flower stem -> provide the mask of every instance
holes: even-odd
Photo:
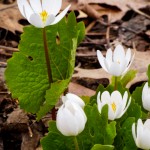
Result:
[[[115,81],[114,86],[114,90],[117,90],[118,86],[117,88],[117,76],[115,76]]]
[[[79,147],[78,142],[76,136],[74,138],[75,150],[79,150]]]
[[[53,81],[52,76],[51,65],[49,57],[48,45],[47,42],[46,30],[47,29],[43,28],[43,40],[45,55],[46,63],[47,67],[47,71],[49,83],[49,87],[51,88],[51,84]],[[52,120],[56,120],[56,112],[55,105],[52,110]]]
[[[49,57],[48,46],[47,41],[46,30],[47,29],[43,28],[43,39],[44,45],[45,55],[47,68],[47,72],[49,81],[49,85],[50,84],[53,82],[52,77],[51,65]]]

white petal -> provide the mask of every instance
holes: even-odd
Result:
[[[146,82],[143,88],[142,93],[142,102],[144,109],[147,109],[145,110],[150,111],[150,88],[148,86],[148,82]]]
[[[144,127],[149,128],[150,131],[150,119],[147,119],[144,124]]]
[[[42,21],[40,16],[38,15],[40,14],[35,14],[35,13],[31,15],[29,21],[31,24],[38,28],[43,28],[44,26],[43,22]]]
[[[108,64],[108,66],[110,66],[112,62],[112,50],[110,49],[108,49],[106,53],[106,60]]]
[[[127,67],[124,71],[123,74],[126,72],[127,72],[127,71],[130,67],[134,59],[135,56],[135,52],[132,57],[130,62]]]
[[[108,71],[104,62],[105,59],[101,52],[102,51],[97,50],[97,54],[98,60],[102,68],[107,72],[108,72]]]
[[[131,102],[131,96],[129,100],[128,101],[128,102],[126,106],[120,115],[119,118],[122,117],[127,110]]]
[[[32,13],[33,14],[34,13],[32,9],[27,1],[28,0],[17,0],[18,6],[21,13],[29,22],[29,19]]]
[[[115,102],[116,106],[120,104],[121,102],[122,104],[122,96],[120,92],[118,91],[114,91],[113,93],[112,91],[111,97],[111,101],[114,102]]]
[[[101,96],[101,102],[106,103],[104,104],[108,103],[107,104],[111,103],[110,99],[111,101],[110,93],[108,91],[104,91]]]
[[[49,26],[50,25],[54,22],[55,18],[54,15],[49,15],[46,21],[45,26]]]
[[[123,96],[122,104],[123,110],[125,109],[127,102],[128,98],[128,94],[127,91],[126,91]],[[131,97],[130,96],[130,98],[131,98]]]
[[[125,53],[124,49],[122,45],[117,45],[114,51],[113,58],[114,62],[120,61],[121,63],[125,58]]]
[[[54,14],[52,15],[56,16],[60,10],[62,4],[62,0],[42,0],[42,7],[44,11],[45,9],[48,13],[49,14]]]
[[[115,114],[112,108],[111,104],[108,104],[109,108],[108,106],[108,119],[110,120],[114,120],[115,118]]]
[[[100,92],[98,92],[97,96],[97,100],[98,110],[101,114],[102,104],[100,98]]]
[[[110,67],[108,71],[111,75],[118,76],[120,76],[122,72],[121,73],[120,65],[118,63],[114,62],[113,62]]]
[[[127,71],[126,67],[127,69],[127,61],[125,60],[120,63],[121,74],[122,76],[124,72],[125,74],[125,69]]]
[[[138,148],[140,144],[141,146],[141,134],[143,133],[143,129],[144,127],[141,119],[138,119],[137,126],[137,144]]]
[[[146,150],[150,149],[150,130],[146,128],[144,128],[144,129],[140,136],[140,140],[139,147],[143,149],[147,149]]]
[[[76,103],[81,107],[83,108],[85,105],[84,101],[79,97],[76,95],[72,93],[70,93],[66,94],[66,96],[67,100],[71,100],[69,101]]]
[[[71,6],[70,4],[66,9],[61,12],[58,16],[56,16],[55,20],[51,25],[58,23],[66,14],[69,9]]]
[[[127,50],[125,58],[126,58],[126,59],[128,65],[131,59],[131,49],[129,47],[128,50]]]
[[[133,123],[132,128],[132,133],[134,140],[137,146],[137,143],[136,140],[137,142],[136,137],[136,133],[135,129],[136,131],[135,127],[135,123]]]
[[[42,11],[41,0],[29,0],[29,2],[31,6],[32,10],[33,8],[34,13],[41,13]]]
[[[74,118],[75,116],[78,128],[78,134],[82,132],[84,130],[85,124],[87,120],[87,118],[83,110],[80,106],[77,105],[78,109],[77,108]]]

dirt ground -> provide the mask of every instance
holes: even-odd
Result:
[[[69,91],[80,96],[90,96],[94,95],[96,89],[99,84],[103,84],[106,88],[110,81],[110,76],[102,69],[101,69],[96,56],[96,50],[100,50],[105,54],[107,49],[121,42],[125,47],[129,47],[136,50],[136,56],[131,68],[139,71],[136,77],[128,86],[131,92],[132,91],[143,82],[147,80],[146,72],[147,68],[150,63],[150,2],[147,0],[136,0],[131,2],[127,0],[121,1],[108,0],[108,2],[96,0],[87,0],[86,2],[83,0],[75,1],[64,1],[62,9],[69,3],[73,3],[70,11],[74,10],[77,17],[77,21],[84,21],[86,28],[86,37],[78,47],[76,54],[76,61],[74,74],[71,82],[69,85]],[[32,114],[28,114],[19,108],[18,101],[17,99],[12,99],[11,94],[7,89],[4,76],[4,72],[7,66],[7,60],[12,57],[12,53],[19,51],[17,47],[19,42],[23,27],[29,24],[21,15],[14,0],[0,0],[0,150],[38,150],[42,149],[40,146],[40,140],[47,132],[47,123],[51,116],[51,111],[37,123],[36,116]]]

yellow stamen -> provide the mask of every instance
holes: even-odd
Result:
[[[120,64],[120,60],[117,60],[117,63]]]
[[[45,23],[48,17],[48,14],[45,10],[41,12],[40,15],[43,22],[44,23]]]
[[[111,105],[112,108],[115,113],[116,110],[116,104],[113,102]]]

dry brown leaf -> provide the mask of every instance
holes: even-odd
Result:
[[[131,9],[131,8],[127,7],[129,6],[136,10],[147,6],[150,5],[150,2],[146,0],[78,0],[77,2],[73,1],[72,2],[66,1],[64,1],[63,8],[64,8],[71,3],[71,10],[81,10],[88,14],[88,16],[89,16],[95,19],[95,18],[99,19],[98,18],[104,15],[110,16],[109,17],[109,22],[111,23],[121,19],[125,14],[127,11]],[[96,5],[99,4],[101,5]]]
[[[17,22],[19,21],[19,20],[23,18],[20,13],[19,11],[16,3],[8,5],[5,5],[0,3],[0,28],[3,28],[12,32],[15,33],[15,31],[16,31],[22,32],[22,28],[23,26]]]
[[[69,87],[69,92],[73,93],[79,96],[93,96],[95,93],[95,91],[87,88],[83,86],[76,83],[74,83],[70,82]]]
[[[119,9],[125,12],[128,10],[129,10],[129,9],[128,5],[134,8],[138,9],[143,7],[147,7],[145,6],[150,5],[150,2],[146,0],[78,0],[78,3],[84,4],[91,3],[101,4],[105,4],[118,7]]]

